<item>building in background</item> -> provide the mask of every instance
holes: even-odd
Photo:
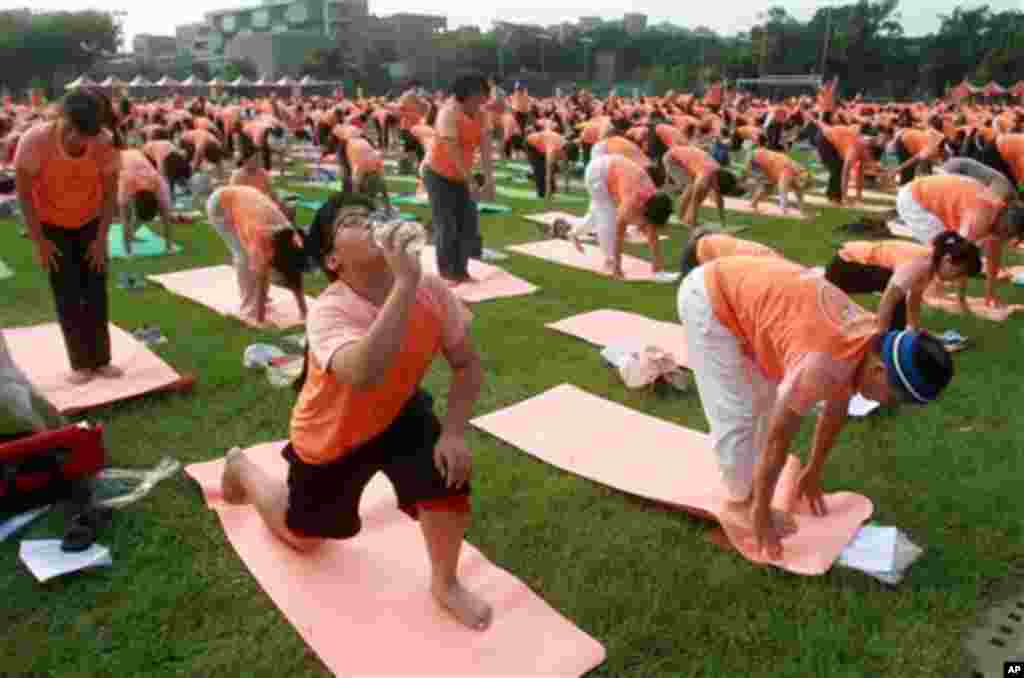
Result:
[[[146,34],[139,34],[134,37],[132,44],[132,51],[138,59],[147,62],[155,62],[162,58],[173,57],[177,54],[177,38],[172,36],[161,36]]]
[[[580,30],[585,31],[593,30],[599,27],[603,24],[603,20],[599,17],[580,17],[578,20],[578,26]]]
[[[633,35],[641,33],[646,29],[647,23],[647,17],[645,14],[637,13],[628,13],[623,16],[622,24],[625,30],[628,34]]]

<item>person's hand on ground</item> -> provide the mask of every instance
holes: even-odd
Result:
[[[798,502],[802,500],[806,499],[813,515],[818,516],[826,516],[828,512],[818,474],[807,468],[801,474],[798,480],[796,497]]]

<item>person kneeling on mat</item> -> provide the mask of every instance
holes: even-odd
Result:
[[[663,269],[657,231],[667,223],[672,211],[672,201],[668,195],[657,191],[651,178],[643,167],[625,157],[617,155],[603,155],[593,159],[587,169],[585,182],[590,196],[589,210],[582,222],[571,231],[570,236],[579,252],[584,252],[579,236],[596,228],[598,241],[604,256],[604,271],[615,277],[624,278],[621,262],[623,244],[627,227],[632,224],[646,234],[653,257],[652,272],[657,273]]]
[[[678,293],[678,313],[685,328],[688,353],[702,404],[710,426],[710,435],[728,497],[718,518],[752,533],[760,550],[774,560],[782,557],[782,539],[793,531],[796,523],[786,514],[771,510],[778,479],[802,419],[818,402],[826,401],[817,423],[811,457],[798,481],[796,501],[806,500],[815,516],[828,513],[821,487],[825,461],[847,419],[849,402],[855,392],[885,404],[900,402],[924,404],[936,399],[953,378],[953,361],[942,344],[933,336],[908,330],[879,333],[875,317],[818,274],[787,260],[738,256],[724,258],[694,269],[684,280]]]
[[[702,228],[694,231],[683,251],[680,262],[680,268],[681,276],[685,277],[688,273],[699,266],[724,257],[735,256],[745,256],[783,258],[781,254],[769,247],[756,242],[737,238],[731,235],[715,233],[709,229]]]
[[[239,314],[242,319],[254,321],[261,326],[265,323],[270,283],[278,283],[292,291],[303,319],[307,313],[302,276],[308,265],[303,236],[265,194],[252,187],[234,185],[217,189],[208,200],[206,208],[207,219],[231,250],[241,298]]]
[[[311,551],[327,539],[348,539],[360,532],[359,501],[364,488],[377,471],[383,472],[394,486],[400,509],[420,523],[432,569],[430,590],[438,604],[471,629],[485,630],[493,616],[489,605],[462,585],[457,576],[461,544],[470,520],[470,482],[473,458],[464,438],[468,419],[479,396],[483,376],[479,357],[467,329],[472,315],[437,276],[422,273],[418,256],[406,250],[409,239],[374,244],[369,217],[373,205],[365,196],[345,195],[335,222],[310,232],[310,248],[331,283],[313,304],[308,320],[305,368],[298,382],[299,396],[291,416],[290,441],[282,453],[289,465],[287,483],[276,480],[248,460],[237,447],[228,453],[222,483],[224,499],[232,504],[253,503],[272,532],[298,551]],[[453,371],[445,419],[442,425],[433,412],[432,397],[419,385],[438,352],[443,353]]]

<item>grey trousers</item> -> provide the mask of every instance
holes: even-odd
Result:
[[[456,278],[468,275],[468,259],[482,257],[482,240],[479,229],[479,217],[476,203],[470,197],[468,188],[465,184],[454,182],[425,167],[423,171],[423,180],[431,205],[438,271],[445,278]]]

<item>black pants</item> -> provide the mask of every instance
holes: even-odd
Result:
[[[326,464],[308,464],[299,458],[290,443],[281,452],[290,465],[287,478],[288,500],[285,522],[289,529],[304,536],[334,539],[345,539],[355,536],[362,527],[359,511],[360,500],[365,487],[377,472],[385,473],[395,489],[400,509],[414,518],[418,518],[418,503],[470,495],[469,483],[460,488],[449,488],[433,462],[434,449],[441,433],[441,425],[433,411],[433,399],[426,391],[418,390],[386,430],[334,461]]]
[[[582,153],[582,157],[585,169],[588,166],[591,160],[591,155],[594,144],[590,144],[583,142],[581,143]]]
[[[527,153],[527,157],[532,169],[532,173],[536,191],[538,198],[546,198],[547,178],[547,165],[545,156],[532,147],[528,147]]]
[[[783,125],[777,121],[773,121],[765,130],[767,141],[767,149],[775,151],[783,151],[782,142]]]
[[[454,182],[426,167],[423,172],[423,182],[430,199],[437,257],[438,272],[445,278],[467,277],[469,259],[482,257],[482,241],[479,230],[479,219],[477,205],[470,197],[468,186],[463,183]]]
[[[842,197],[842,188],[841,183],[843,166],[844,162],[835,147],[827,140],[823,134],[819,134],[817,148],[822,164],[829,170],[829,179],[827,193],[829,199],[839,201]]]
[[[848,262],[836,255],[827,267],[825,277],[827,281],[833,284],[847,294],[868,294],[885,290],[893,273],[890,269],[877,266]],[[907,319],[905,298],[899,302],[894,311],[891,330],[901,330],[905,328]]]
[[[56,310],[72,370],[95,369],[109,364],[111,360],[109,328],[109,310],[106,273],[93,270],[87,258],[88,249],[99,235],[99,218],[77,229],[67,229],[43,223],[43,236],[52,242],[59,253],[56,269],[51,269],[49,276],[55,299]]]

